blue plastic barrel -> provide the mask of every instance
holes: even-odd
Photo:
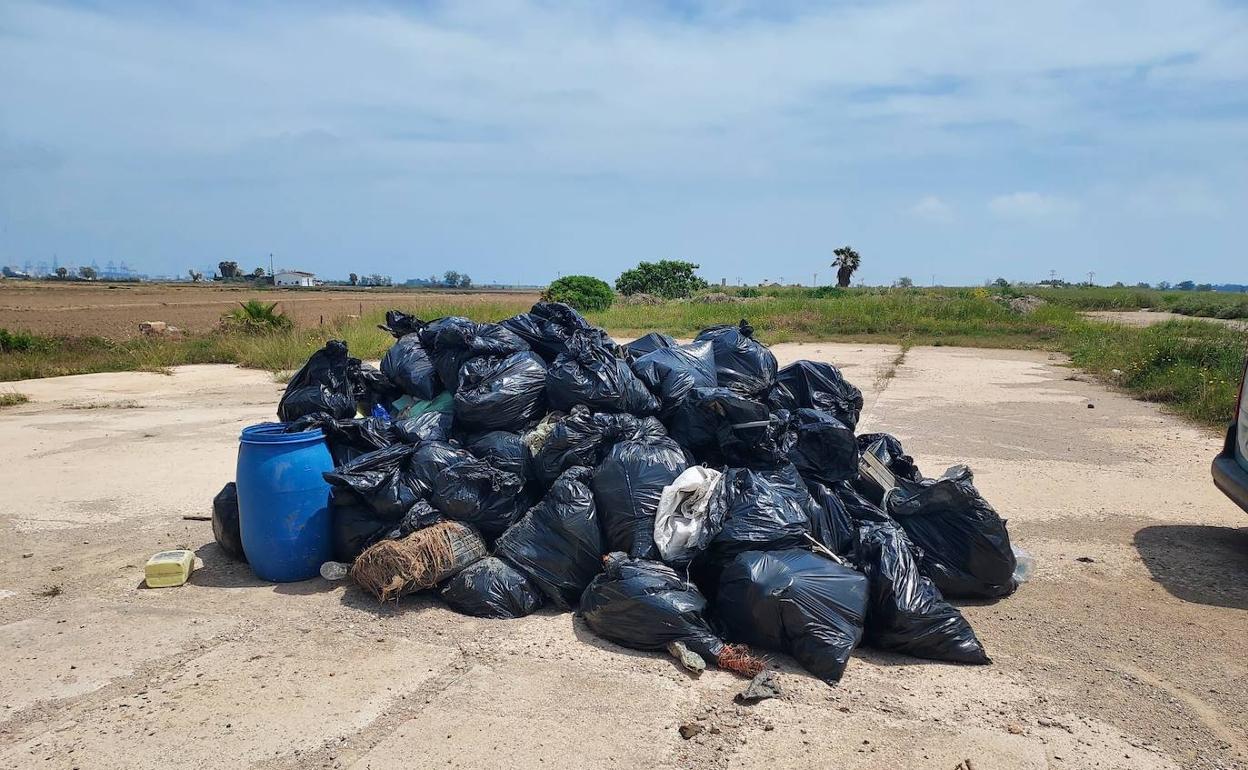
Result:
[[[321,564],[332,559],[330,514],[327,508],[329,488],[321,473],[333,469],[333,462],[321,429],[286,434],[281,423],[263,423],[245,428],[241,434],[236,474],[241,540],[249,563],[259,578],[275,582],[293,582],[317,576]]]

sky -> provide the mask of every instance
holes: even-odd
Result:
[[[481,282],[544,283],[561,274],[591,274],[610,281],[640,260],[686,259],[709,281],[830,282],[834,247],[851,244],[864,258],[857,280],[884,285],[906,275],[919,284],[977,284],[991,278],[1072,280],[1248,282],[1248,3],[1204,0],[1051,0],[1045,3],[630,0],[572,3],[545,0],[476,0],[460,2],[5,2],[0,3],[0,264],[121,262],[153,274],[213,268],[219,260],[310,270],[327,279],[377,271],[400,280],[456,269]]]

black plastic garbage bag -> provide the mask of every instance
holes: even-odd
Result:
[[[849,555],[853,550],[856,539],[856,526],[847,507],[837,495],[828,487],[816,481],[806,480],[806,485],[815,507],[808,510],[810,518],[810,535],[825,547],[839,555]]]
[[[768,391],[776,380],[778,364],[776,358],[767,347],[753,339],[754,328],[744,319],[737,325],[720,325],[707,328],[699,333],[695,341],[712,341],[718,385],[751,396],[761,396]]]
[[[446,441],[450,437],[453,423],[453,415],[448,412],[429,411],[414,417],[392,421],[392,428],[395,440],[404,443],[418,443],[426,441]]]
[[[888,497],[888,510],[922,552],[920,566],[924,574],[931,578],[946,597],[994,599],[1009,595],[1016,587],[1013,577],[1016,563],[1005,522],[974,487],[972,471],[965,466],[953,466],[940,478],[905,484]]]
[[[513,332],[497,324],[487,323],[478,323],[462,317],[447,317],[434,320],[420,330],[418,336],[425,349],[429,352],[442,385],[453,393],[458,389],[460,368],[467,360],[480,356],[506,357],[529,349],[529,345]]]
[[[488,462],[474,457],[468,461],[458,463],[442,471],[435,479],[430,500],[435,508],[449,519],[473,525],[487,541],[501,534],[525,513],[532,500],[525,494],[522,480],[516,475],[495,467]]]
[[[243,549],[240,530],[237,490],[235,482],[228,482],[213,499],[212,526],[215,540],[228,557],[246,563],[247,559]]]
[[[604,346],[614,350],[616,345],[606,332],[592,325],[577,311],[564,303],[550,302],[537,302],[529,312],[504,320],[499,323],[524,340],[546,363],[553,363],[556,358],[567,350],[566,342],[577,331],[586,331]]]
[[[683,346],[666,346],[641,356],[633,361],[632,368],[636,375],[659,400],[662,414],[669,414],[676,409],[695,387],[714,388],[717,384],[712,342],[706,341]]]
[[[499,619],[512,619],[527,616],[541,607],[544,602],[544,596],[523,574],[501,559],[491,556],[474,563],[460,571],[441,588],[441,596],[452,609],[464,614],[479,617]]]
[[[322,350],[315,352],[304,365],[292,376],[279,403],[277,413],[281,422],[291,422],[307,415],[320,412],[336,418],[353,417],[356,411],[355,399],[347,374],[350,360],[346,342],[331,339]]]
[[[839,369],[831,364],[806,360],[800,360],[785,367],[778,372],[776,379],[794,399],[793,407],[818,409],[830,413],[853,430],[856,426],[864,403],[861,391],[844,379]]]
[[[632,414],[640,416],[657,414],[660,403],[630,369],[629,365],[587,332],[578,330],[567,342],[567,351],[559,356],[547,372],[547,396],[551,409],[568,412],[574,405],[585,405],[593,411]]]
[[[397,340],[409,335],[418,333],[428,325],[425,321],[398,310],[386,311],[384,324],[380,324],[378,328],[391,334]]]
[[[443,471],[456,465],[474,460],[474,456],[465,449],[446,441],[430,440],[417,445],[409,463],[411,475],[415,478],[426,496],[432,494],[436,481]]]
[[[790,439],[787,413],[772,413],[765,404],[724,387],[694,388],[665,419],[669,434],[700,462],[715,466],[724,465],[760,468],[773,468],[788,462],[786,455]]]
[[[576,605],[584,589],[601,569],[601,556],[605,552],[592,492],[587,484],[593,472],[588,468],[576,466],[559,477],[543,499],[498,538],[494,554],[518,568],[559,608],[568,609]]]
[[[419,500],[400,517],[381,516],[360,501],[357,495],[342,489],[335,489],[330,498],[331,542],[335,560],[341,562],[351,562],[369,546],[383,539],[399,539],[443,519],[424,499]]]
[[[422,344],[418,333],[413,332],[398,338],[380,361],[380,369],[395,385],[401,392],[419,400],[431,400],[443,389],[432,360]]]
[[[343,465],[361,455],[392,445],[396,439],[393,426],[388,419],[379,417],[334,419],[323,412],[305,416],[287,425],[286,432],[300,432],[320,427],[325,436],[335,467]]]
[[[487,461],[495,467],[516,475],[527,485],[534,480],[533,461],[528,447],[520,434],[504,431],[490,431],[470,438],[465,441],[465,448],[475,457]]]
[[[911,550],[912,546],[900,527],[894,524],[869,524],[860,528],[854,560],[866,574],[870,586],[864,638],[868,645],[921,658],[971,664],[987,664],[991,662],[978,638],[958,609],[946,602],[933,582],[922,574]]]
[[[517,432],[545,415],[545,389],[547,369],[541,358],[531,351],[523,351],[504,358],[482,356],[466,361],[460,369],[458,389],[454,397],[455,418],[461,430],[471,431],[505,430]]]
[[[711,539],[697,560],[715,567],[721,567],[742,552],[780,550],[803,547],[809,543],[810,515],[816,506],[793,464],[785,464],[773,470],[758,471],[742,468],[726,468],[722,481],[723,493],[718,498],[725,507],[722,527]]]
[[[704,615],[707,602],[697,587],[660,562],[626,557],[623,553],[611,553],[605,561],[605,571],[593,579],[580,599],[579,614],[595,634],[625,647],[643,650],[664,650],[671,642],[681,642],[690,650],[710,661],[717,660],[726,645],[712,630]]]
[[[623,347],[631,358],[636,359],[660,349],[674,347],[678,344],[674,338],[659,332],[651,332],[627,343]]]
[[[868,597],[868,580],[862,573],[806,550],[792,549],[769,552],[749,551],[739,554],[723,571],[714,607],[717,622],[723,626],[725,638],[789,653],[809,672],[831,684],[840,679],[853,649],[861,642]]]
[[[594,473],[592,484],[597,511],[603,528],[607,547],[611,551],[620,551],[637,558],[658,559],[659,553],[654,541],[655,518],[662,489],[672,483],[687,467],[685,455],[680,446],[666,436],[648,436],[617,443],[608,451]]]
[[[861,494],[851,482],[838,482],[829,487],[837,498],[844,506],[854,524],[859,525],[866,523],[881,522],[886,523],[893,520],[884,510]]]
[[[593,413],[585,406],[577,406],[555,424],[551,432],[533,458],[534,473],[541,484],[548,487],[566,469],[576,466],[596,467],[610,447],[619,441],[642,438],[646,436],[665,436],[667,431],[656,418],[640,418],[627,414]]]
[[[362,405],[365,413],[372,413],[374,406],[379,405],[388,410],[395,399],[402,396],[402,392],[385,373],[370,364],[351,358],[347,370],[347,375],[353,397],[357,405]]]
[[[792,417],[790,423],[793,439],[787,455],[806,480],[830,484],[840,481],[856,479],[859,472],[859,449],[852,429],[831,414],[820,410],[801,408]]]
[[[324,472],[323,477],[331,486],[348,489],[376,514],[382,517],[398,520],[424,495],[424,489],[416,477],[409,471],[409,462],[417,449],[415,445],[395,444],[388,447],[361,455],[352,461],[331,471]]]
[[[884,466],[901,482],[922,482],[924,478],[911,456],[905,453],[901,443],[895,436],[887,433],[874,433],[857,436],[857,442],[862,455],[870,454]],[[854,486],[867,498],[877,505],[884,505],[885,488],[867,474],[863,474],[854,481]]]

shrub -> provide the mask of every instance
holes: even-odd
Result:
[[[737,296],[744,298],[756,298],[761,296],[759,290],[756,288],[746,286],[737,291]]]
[[[545,300],[564,303],[580,311],[598,311],[605,310],[611,306],[616,296],[607,283],[595,277],[582,275],[572,275],[560,278],[549,285],[541,297]]]
[[[0,353],[37,352],[51,350],[55,344],[50,340],[24,332],[18,331],[11,332],[5,328],[0,328]]]
[[[244,303],[240,303],[240,307],[222,316],[223,325],[228,329],[249,333],[263,333],[288,330],[293,327],[293,322],[288,316],[276,311],[277,303],[266,303],[256,300],[250,300]]]
[[[615,287],[618,292],[625,295],[640,293],[648,293],[669,299],[686,298],[692,295],[695,291],[706,288],[708,283],[693,272],[700,266],[689,262],[673,260],[662,260],[656,263],[642,262],[635,268],[622,273],[616,281]]]

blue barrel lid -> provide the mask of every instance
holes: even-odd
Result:
[[[290,444],[319,442],[324,440],[324,434],[321,428],[297,432],[286,432],[286,423],[266,422],[244,428],[240,437],[241,443],[256,444]]]

